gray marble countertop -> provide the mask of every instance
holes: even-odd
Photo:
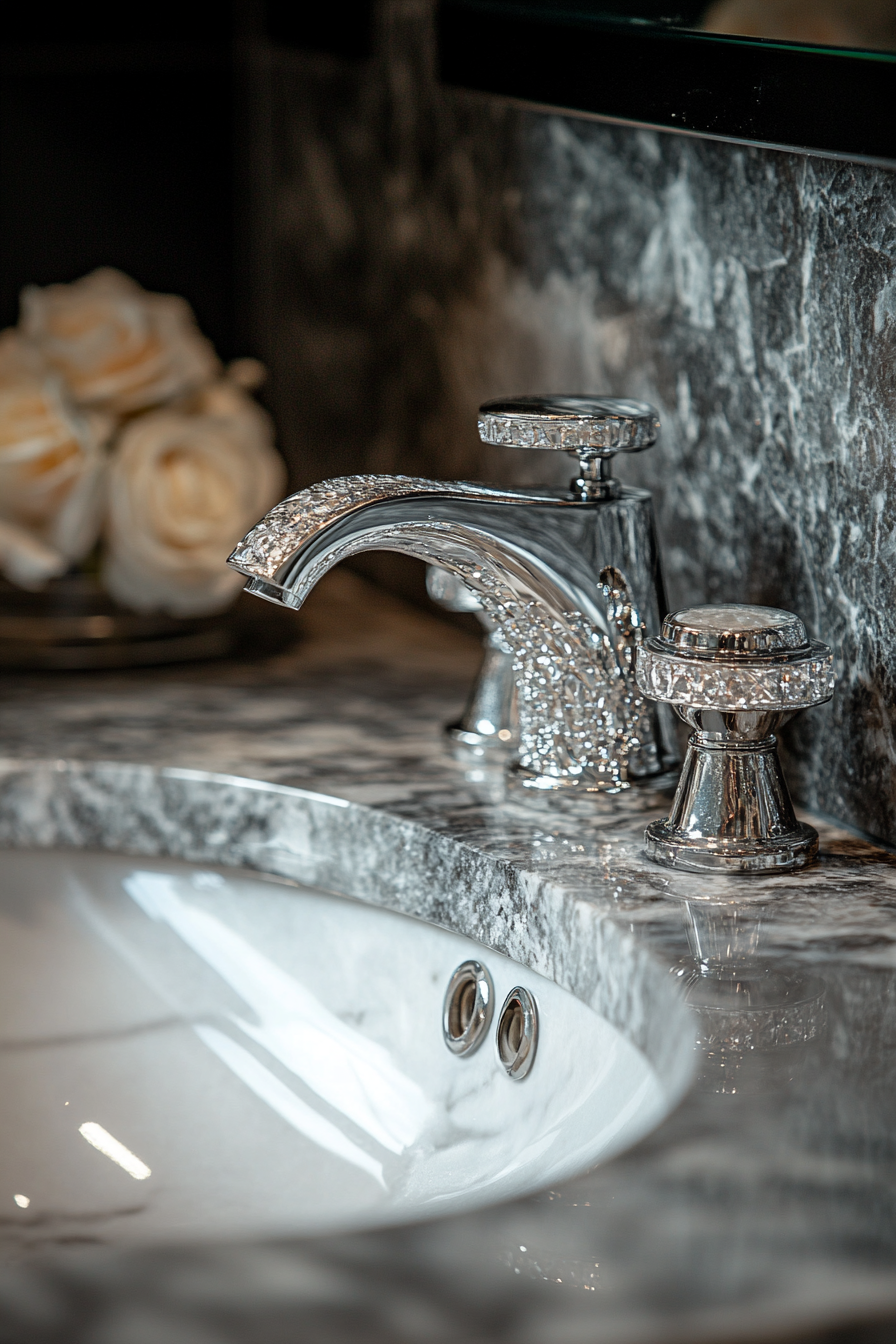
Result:
[[[0,1267],[0,1339],[95,1344],[274,1344],[284,1341],[607,1341],[613,1344],[802,1338],[894,1338],[896,1328],[896,857],[816,818],[823,842],[819,865],[806,873],[743,881],[681,877],[648,864],[640,844],[645,822],[663,811],[668,799],[642,792],[602,800],[592,819],[530,810],[505,799],[498,772],[451,757],[440,726],[458,710],[479,658],[475,639],[372,590],[351,574],[334,571],[296,619],[303,638],[285,653],[265,659],[123,673],[6,676],[0,682],[0,752],[6,759],[124,762],[218,772],[330,793],[418,825],[498,864],[518,882],[550,884],[569,920],[582,903],[645,947],[663,974],[687,986],[699,1037],[694,1083],[672,1116],[634,1149],[577,1181],[515,1203],[437,1223],[302,1242],[50,1255]],[[751,986],[752,1012],[732,1008],[730,963]]]

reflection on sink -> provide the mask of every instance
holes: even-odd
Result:
[[[244,1235],[348,1228],[455,1211],[530,1191],[581,1171],[628,1145],[656,1124],[673,1103],[644,1055],[600,1015],[556,984],[461,936],[397,913],[283,882],[179,862],[53,851],[5,851],[0,921],[0,1222],[7,1244]],[[494,1027],[477,1053],[458,1058],[442,1038],[442,1002],[453,970],[471,957],[483,962],[493,979],[497,1005],[518,984],[534,995],[539,1011],[538,1057],[524,1082],[510,1079],[495,1054]]]

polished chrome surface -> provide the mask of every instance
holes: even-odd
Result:
[[[793,614],[779,609],[744,605],[720,605],[688,608],[666,616],[662,628],[662,639],[678,648],[711,653],[778,653],[805,648],[809,641],[803,622]]]
[[[460,719],[446,726],[446,735],[462,757],[479,756],[496,751],[507,752],[515,748],[518,740],[518,720],[512,656],[507,651],[500,637],[496,636],[494,623],[484,611],[477,595],[452,573],[430,564],[427,568],[426,584],[429,597],[448,611],[475,614],[484,628],[483,645],[483,662]]]
[[[644,694],[673,704],[681,718],[694,729],[670,815],[646,828],[647,855],[666,866],[693,871],[719,870],[747,874],[804,867],[817,853],[818,837],[813,828],[797,822],[777,754],[776,730],[799,710],[830,700],[834,686],[831,652],[825,645],[809,640],[799,619],[776,609],[733,605],[720,608],[697,607],[666,617],[661,638],[647,640],[638,653],[637,680]]]
[[[479,961],[470,960],[461,964],[453,973],[446,992],[443,1010],[443,1036],[449,1051],[459,1056],[469,1055],[476,1051],[487,1036],[494,1010],[494,991],[492,979],[488,971]]]
[[[454,573],[476,594],[502,649],[512,657],[518,704],[520,741],[516,777],[523,788],[535,790],[615,791],[627,787],[631,778],[649,778],[665,770],[676,753],[669,728],[644,700],[633,675],[634,651],[661,623],[661,581],[650,499],[645,491],[621,488],[617,498],[596,503],[572,499],[560,491],[512,489],[402,477],[354,476],[325,482],[283,500],[251,531],[231,556],[230,563],[249,577],[248,592],[297,609],[320,578],[340,560],[369,549],[397,550]]]
[[[513,659],[493,625],[486,633],[483,642],[483,663],[460,719],[446,727],[446,735],[458,750],[461,758],[499,751],[506,753],[516,749],[519,739],[516,688]]]
[[[590,502],[618,499],[621,487],[609,474],[609,458],[618,451],[639,451],[655,442],[660,425],[655,411],[648,404],[606,397],[564,395],[514,398],[490,402],[480,408],[479,430],[484,442],[513,446],[558,448],[579,459],[579,474],[571,483],[572,498]],[[430,596],[449,611],[477,612],[487,631],[482,668],[460,721],[447,726],[446,732],[460,755],[482,755],[497,748],[515,748],[518,736],[517,712],[512,663],[503,650],[501,637],[494,634],[494,626],[476,596],[454,575],[430,565],[426,582]],[[656,573],[656,606],[661,612],[665,605],[660,578]],[[601,557],[593,575],[596,582],[606,559]],[[561,527],[568,515],[558,515],[554,526]]]
[[[426,572],[426,586],[429,597],[446,610],[457,613],[474,613],[478,615],[482,613],[482,605],[475,593],[454,573],[434,565],[428,565]]]
[[[496,1035],[496,1046],[499,1060],[510,1078],[520,1081],[528,1075],[534,1063],[538,1041],[538,1011],[534,996],[525,988],[517,986],[507,995],[499,1017]]]
[[[609,459],[619,452],[639,452],[656,442],[661,423],[654,408],[647,403],[608,397],[580,395],[552,395],[510,398],[487,402],[480,407],[478,426],[482,441],[494,445],[564,451],[579,460],[579,475],[572,480],[570,488],[576,498],[595,501],[615,498],[619,492],[618,483],[609,475]]]

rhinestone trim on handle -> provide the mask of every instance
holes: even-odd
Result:
[[[568,451],[581,458],[641,451],[655,444],[661,425],[655,409],[647,403],[607,397],[559,395],[510,398],[487,402],[480,409],[478,423],[479,434],[483,442],[496,445]]]

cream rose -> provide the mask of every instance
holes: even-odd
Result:
[[[113,424],[107,417],[79,414],[68,401],[56,377],[41,374],[27,347],[15,339],[15,333],[0,334],[0,520],[4,524],[0,546],[0,567],[8,579],[26,588],[39,588],[50,578],[62,573],[91,549],[100,531],[104,501],[104,478],[107,458],[103,448]]]
[[[41,379],[47,374],[48,370],[37,348],[23,336],[17,328],[8,328],[0,332],[0,385],[13,384],[36,378]]]
[[[121,603],[139,611],[163,610],[178,616],[199,616],[225,608],[242,585],[243,579],[226,565],[227,556],[252,524],[283,494],[286,470],[272,446],[270,421],[264,412],[234,385],[224,381],[214,384],[185,408],[154,411],[129,423],[122,432],[110,469],[104,583],[109,593]]]
[[[21,330],[49,366],[63,378],[77,404],[123,415],[160,405],[217,377],[220,366],[211,344],[200,333],[189,305],[181,297],[148,293],[126,275],[105,267],[74,283],[26,287],[21,296]]]

